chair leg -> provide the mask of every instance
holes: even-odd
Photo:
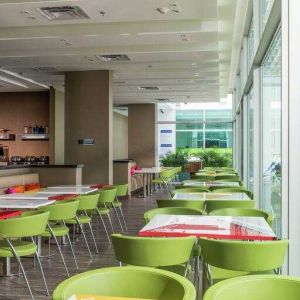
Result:
[[[122,233],[124,233],[123,227],[121,221],[117,210],[113,203],[112,202],[112,206],[114,210],[118,220]]]
[[[59,252],[65,268],[67,275],[67,277],[70,277],[68,269],[64,258],[63,254],[61,250],[61,248],[57,239],[53,232],[53,231],[50,225],[49,226],[49,222],[48,225],[47,225],[50,232],[55,241],[57,247]]]
[[[107,238],[109,242],[110,245],[111,243],[110,236],[109,235],[104,221],[101,214],[100,213],[97,207],[97,213],[101,220],[105,231],[106,233]]]
[[[113,233],[115,232],[113,226],[110,216],[109,212],[107,215],[111,228]]]
[[[90,221],[88,224],[92,237],[96,251],[96,253],[100,253],[99,252],[96,241],[93,231]]]
[[[123,220],[126,231],[128,231],[127,225],[124,217],[123,211],[121,207],[119,207],[120,212]]]
[[[77,222],[78,226],[79,226],[84,238],[89,254],[92,259],[92,254],[90,250],[90,247],[89,247],[87,239],[85,233],[83,229],[83,227],[79,220],[77,216],[75,216],[75,218]]]
[[[6,238],[5,239],[12,251],[14,256],[16,259],[20,267],[25,280],[29,291],[32,299],[34,300],[34,297],[30,286],[24,269],[19,256],[17,254],[15,248],[14,248],[12,243]]]
[[[69,245],[71,249],[72,254],[75,264],[77,270],[79,269],[78,266],[74,250],[71,240],[70,236],[71,235],[67,234],[67,238]],[[63,220],[63,224],[66,226],[65,222]]]

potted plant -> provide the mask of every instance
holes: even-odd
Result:
[[[188,163],[187,155],[181,151],[177,151],[174,153],[170,152],[160,158],[160,162],[162,166],[167,167],[182,167],[182,172],[178,174],[179,178],[180,181],[185,180],[190,178],[190,174],[187,172],[186,171]]]

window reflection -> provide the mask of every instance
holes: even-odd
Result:
[[[253,88],[250,89],[247,99],[248,103],[247,109],[248,109],[247,113],[248,127],[248,148],[247,146],[248,152],[248,188],[252,191],[253,191],[254,185],[254,137],[254,103],[253,92]]]
[[[262,69],[262,106],[263,116],[262,120],[263,132],[263,138],[262,140],[263,150],[263,208],[274,213],[275,220],[274,224],[274,228],[278,236],[281,236],[281,100],[281,31],[278,31],[263,62]]]

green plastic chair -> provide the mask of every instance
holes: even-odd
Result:
[[[195,175],[191,176],[191,179],[197,179],[199,181],[205,181],[210,182],[208,181],[213,181],[215,180],[215,176],[213,175]]]
[[[210,212],[209,215],[220,216],[247,216],[252,217],[250,216],[257,217],[263,217],[267,221],[270,226],[272,226],[273,220],[273,215],[261,210],[256,209],[238,208],[225,208],[216,210]]]
[[[211,285],[222,280],[234,277],[247,275],[255,273],[271,273],[275,271],[277,274],[284,261],[288,246],[288,241],[286,240],[256,242],[254,241],[241,241],[217,240],[204,238],[200,238],[200,245],[206,272],[207,270],[206,266],[209,265],[209,270],[206,274],[208,282]]]
[[[110,208],[114,209],[115,212],[122,231],[122,225],[119,218],[117,211],[116,213],[116,209],[113,204],[115,200],[117,192],[117,188],[105,188],[107,189],[102,189],[96,192],[99,196],[98,201],[98,205],[96,211],[98,215],[101,219],[104,226],[106,228],[104,221],[102,217],[104,215],[106,215],[110,224],[112,232],[114,232],[114,228],[111,220],[110,213]],[[109,241],[111,243],[110,238]]]
[[[174,272],[178,274],[186,277],[188,273],[189,262],[192,257],[193,249],[197,241],[195,237],[165,238],[139,237],[116,235],[112,235],[112,242],[116,259],[122,264],[133,265],[138,266],[159,268]]]
[[[172,173],[173,175],[172,171],[169,170],[171,169],[168,169],[161,171],[158,178],[152,180],[152,184],[156,184],[160,186],[160,187],[163,186],[168,193],[171,193],[172,187],[171,189]]]
[[[200,210],[204,212],[205,207],[205,201],[203,200],[175,200],[177,199],[171,200],[162,200],[158,199],[156,200],[158,208],[175,207],[179,207],[190,208]]]
[[[252,209],[255,208],[255,201],[253,200],[207,200],[205,205],[206,211],[207,212],[209,213],[215,210],[226,208],[248,208]]]
[[[5,219],[7,220],[0,220],[0,237],[4,239],[0,241],[0,257],[5,258],[11,257],[15,257],[17,261],[25,280],[32,299],[34,298],[29,282],[22,263],[19,257],[34,255],[37,260],[41,273],[47,295],[49,295],[48,289],[39,255],[37,252],[37,246],[33,238],[34,237],[38,236],[44,232],[46,228],[49,216],[49,212],[25,212],[20,217]],[[21,240],[21,238],[31,238],[31,240]]]
[[[155,216],[159,214],[172,215],[204,215],[205,213],[199,209],[195,209],[180,207],[168,207],[164,208],[158,208],[146,211],[144,214],[144,219],[146,224]]]
[[[243,187],[225,187],[217,188],[219,187],[215,187],[210,190],[215,193],[246,193],[252,200],[253,198],[253,193],[249,190]]]
[[[67,237],[68,242],[71,249],[72,254],[75,264],[77,270],[78,266],[73,247],[70,239],[69,232],[69,227],[65,225],[65,221],[71,219],[75,218],[78,208],[79,204],[79,200],[71,200],[65,201],[59,201],[51,205],[40,207],[39,211],[49,212],[50,213],[49,217],[49,221],[46,230],[39,236],[44,237],[49,239],[49,246],[50,244],[50,238],[53,238],[58,249],[60,255],[68,277],[69,277],[69,272],[62,252],[57,237]]]
[[[91,253],[87,240],[87,238],[84,231],[83,224],[87,224],[89,228],[96,251],[96,253],[100,253],[99,252],[93,231],[91,223],[92,219],[88,214],[87,211],[96,209],[97,208],[99,195],[95,194],[91,194],[93,195],[83,195],[75,199],[79,201],[79,204],[76,217],[73,218],[68,220],[65,220],[65,223],[69,225],[78,225],[85,239],[89,254],[91,255]]]
[[[151,268],[127,266],[129,267],[116,267],[99,269],[86,272],[76,275],[62,282],[54,291],[53,296],[53,300],[68,300],[73,294],[89,294],[101,296],[122,297],[157,300],[195,300],[196,294],[195,288],[189,280],[179,275],[168,271]]]
[[[221,180],[227,180],[236,181],[240,181],[240,177],[238,175],[228,174],[226,175],[216,175],[215,178],[216,181]]]
[[[123,202],[119,201],[118,197],[123,197],[127,196],[128,192],[128,184],[122,184],[120,185],[113,185],[112,188],[116,188],[117,190],[116,194],[116,198],[114,202],[114,206],[116,209],[119,208],[121,216],[122,217],[125,228],[125,230],[128,230],[127,226],[123,212],[122,207],[122,203]]]
[[[199,192],[197,193],[209,192],[209,188],[205,187],[186,187],[184,188],[176,189],[173,191],[172,191],[171,195],[173,196],[177,193],[195,193]]]
[[[300,300],[300,279],[290,276],[268,275],[251,275],[249,276],[234,278],[224,281],[218,283],[209,288],[205,294],[204,300],[274,300],[281,300],[285,299],[292,300]]]

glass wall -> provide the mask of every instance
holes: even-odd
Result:
[[[180,110],[176,111],[176,149],[184,148],[186,149],[193,148],[232,148],[232,110],[211,110],[195,110],[191,111],[187,110]]]
[[[268,20],[272,7],[273,6],[274,0],[260,0],[261,6],[261,31],[262,33],[264,29]]]
[[[263,179],[263,202],[262,200],[263,209],[270,211],[274,213],[275,221],[274,228],[279,236],[281,235],[281,150],[281,67],[281,30],[279,30],[275,37],[265,58],[262,65],[262,157]]]
[[[247,102],[247,121],[248,119],[247,130],[248,130],[247,134],[248,142],[247,140],[248,146],[247,144],[248,156],[247,154],[248,173],[247,178],[248,176],[248,187],[252,192],[254,188],[254,105],[253,90],[253,86],[248,93]]]
[[[250,71],[254,56],[254,27],[253,18],[252,18],[249,29],[247,42],[248,48],[247,63],[248,61],[248,72]]]

